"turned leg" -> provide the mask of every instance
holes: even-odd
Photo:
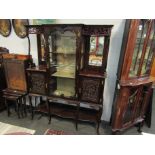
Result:
[[[16,100],[17,112],[18,118],[20,118],[20,101],[18,99]]]
[[[19,100],[20,110],[20,111],[22,118],[24,117],[23,113],[24,109],[24,104],[22,96]]]
[[[48,125],[49,124],[51,124],[51,117],[52,119],[51,111],[51,107],[49,101],[47,99],[46,103],[47,101],[48,109],[49,121]]]
[[[100,121],[97,121],[97,134],[99,135],[100,134],[99,129],[100,125]]]
[[[25,96],[23,97],[24,103],[24,112],[25,116],[27,116],[26,103],[26,97]]]
[[[6,97],[5,99],[5,104],[7,108],[7,112],[8,118],[10,115],[10,111],[9,102],[8,104]]]
[[[29,98],[29,102],[31,109],[31,118],[33,121],[34,115],[34,114],[32,102],[32,97],[31,96],[27,97]]]
[[[79,105],[77,105],[77,110],[76,119],[76,123],[75,121],[76,125],[75,123],[76,127],[76,131],[78,131],[78,125],[79,113]]]

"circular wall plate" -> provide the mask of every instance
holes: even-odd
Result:
[[[14,30],[17,36],[21,38],[25,38],[27,35],[27,33],[25,25],[29,25],[29,20],[27,19],[13,19],[12,22]]]
[[[11,31],[11,20],[9,19],[0,19],[0,34],[5,37],[8,37],[10,35]]]

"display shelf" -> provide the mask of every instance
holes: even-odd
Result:
[[[56,68],[57,70],[58,71],[51,75],[57,77],[68,78],[75,79],[75,65],[62,65],[64,64],[60,65],[60,64],[55,66],[58,66]]]
[[[98,111],[94,110],[92,110],[85,108],[80,108],[78,118],[78,120],[86,121],[95,122],[97,121],[97,117],[93,117],[96,116],[97,116]]]
[[[62,96],[70,97],[74,96],[74,93],[69,91],[61,90],[57,90],[53,92],[53,95],[59,96],[64,95]]]
[[[75,74],[74,73],[70,73],[58,71],[59,72],[57,72],[53,74],[52,75],[52,76],[64,78],[68,78],[75,79]]]
[[[76,55],[76,53],[74,52],[68,52],[59,51],[55,52],[49,52],[53,54],[58,54],[71,55]]]
[[[56,103],[50,103],[51,114],[54,115],[65,118],[70,118],[75,119],[76,117],[77,112],[77,108],[74,106],[67,105],[63,106],[65,105],[62,106],[62,104]]]

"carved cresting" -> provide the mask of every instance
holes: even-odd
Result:
[[[90,26],[86,26],[83,28],[83,32],[81,32],[85,35],[91,35],[89,34],[99,35],[105,35],[109,36],[111,33],[111,28],[109,27],[97,27],[95,28]]]
[[[31,76],[31,84],[32,82],[31,92],[36,93],[45,94],[45,78],[43,74],[37,73],[32,73]]]
[[[99,92],[100,80],[96,80],[95,78],[95,80],[84,78],[82,82],[82,100],[90,101],[94,102],[98,102],[99,94]]]
[[[28,33],[31,34],[41,34],[42,32],[41,28],[37,27],[32,27],[28,28]]]

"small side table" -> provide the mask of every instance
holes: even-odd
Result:
[[[27,92],[23,91],[13,90],[9,89],[5,89],[4,91],[3,89],[3,96],[5,100],[5,102],[7,109],[7,113],[9,117],[10,115],[10,105],[8,101],[14,101],[15,103],[15,109],[17,113],[19,119],[21,117],[20,115],[21,113],[22,117],[24,117],[23,115],[23,111],[26,117],[27,116],[26,107],[26,98]]]

